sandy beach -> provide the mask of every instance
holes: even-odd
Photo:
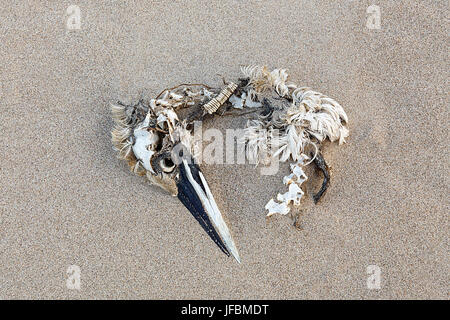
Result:
[[[0,299],[383,299],[449,299],[449,232],[448,63],[448,1],[379,1],[380,28],[369,28],[367,9],[373,1],[217,1],[75,1],[1,1],[0,12],[0,127],[2,135],[0,142]],[[223,77],[232,80],[240,76],[239,66],[251,64],[288,68],[292,81],[324,93],[340,102],[348,114],[350,135],[343,147],[328,143],[323,152],[332,169],[332,182],[320,204],[314,205],[310,195],[319,187],[319,176],[311,171],[301,209],[300,229],[294,228],[291,216],[267,216],[263,206],[283,188],[282,177],[290,172],[288,163],[282,164],[278,175],[263,176],[251,165],[202,165],[202,169],[233,234],[242,260],[241,264],[223,255],[180,201],[148,183],[144,178],[133,175],[112,149],[109,132],[113,126],[109,102],[120,100],[126,103],[152,98],[165,88],[180,83],[206,83],[219,86]],[[243,119],[224,117],[203,125],[223,130],[245,126]],[[373,264],[381,270],[380,290],[367,288],[367,268]],[[81,285],[79,290],[67,287],[68,266],[79,266]],[[68,7],[75,4],[80,10],[79,28],[67,29]]]

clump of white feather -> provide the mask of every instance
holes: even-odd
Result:
[[[249,90],[253,98],[272,90],[280,97],[285,98],[291,103],[283,106],[278,119],[268,122],[263,119],[249,121],[245,130],[247,158],[254,163],[261,161],[266,162],[268,157],[279,157],[280,161],[284,162],[290,159],[298,162],[290,169],[301,173],[302,180],[297,176],[300,182],[293,182],[292,178],[285,177],[283,181],[289,181],[289,191],[283,195],[279,194],[277,200],[282,203],[277,203],[272,198],[266,206],[270,216],[275,213],[286,214],[290,211],[289,206],[291,201],[298,206],[303,192],[299,186],[307,179],[301,167],[308,165],[313,159],[306,163],[305,149],[308,145],[312,145],[317,153],[319,144],[328,138],[332,142],[338,140],[339,144],[343,144],[350,133],[344,124],[348,122],[348,118],[342,106],[333,99],[305,87],[299,87],[295,84],[287,81],[289,76],[286,69],[276,69],[270,72],[265,66],[249,66],[240,68],[242,72],[249,80]],[[243,93],[240,99],[233,97],[232,102],[234,107],[241,108],[247,105],[246,101],[250,95],[246,96]],[[281,135],[274,135],[275,127],[280,131]]]

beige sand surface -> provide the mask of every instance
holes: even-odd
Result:
[[[306,298],[449,298],[448,143],[448,2],[440,1],[376,1],[381,10],[381,30],[371,30],[366,27],[366,9],[373,1],[215,1],[71,1],[0,1],[1,88],[0,113],[0,298],[76,298],[258,298],[283,299]],[[112,125],[108,102],[119,99],[130,102],[141,96],[152,97],[165,87],[182,82],[206,82],[217,86],[222,75],[231,80],[239,75],[238,64],[255,64],[289,68],[292,80],[333,97],[344,106],[350,119],[350,138],[345,146],[328,145],[324,152],[333,169],[332,185],[320,205],[314,206],[310,197],[303,203],[302,230],[295,230],[289,217],[265,218],[264,204],[283,188],[281,178],[289,171],[286,163],[277,176],[262,176],[250,165],[210,165],[202,168],[233,231],[242,259],[241,265],[222,254],[181,203],[128,171],[126,164],[116,159],[108,136]],[[74,3],[81,8],[81,30],[66,31],[67,7]],[[366,266],[377,265],[381,268],[381,290],[368,290]],[[81,290],[68,290],[66,283],[68,265],[81,267]],[[229,118],[208,124],[222,129],[243,126],[243,120]]]

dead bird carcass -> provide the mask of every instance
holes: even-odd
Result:
[[[300,186],[308,179],[302,168],[313,162],[323,172],[324,178],[321,190],[313,197],[316,204],[326,190],[329,182],[328,167],[319,150],[321,143],[326,139],[343,143],[349,132],[345,125],[348,121],[346,113],[336,101],[322,94],[288,81],[288,72],[284,69],[277,69],[270,71],[265,67],[255,66],[241,67],[243,75],[236,83],[230,82],[222,88],[212,88],[203,84],[182,84],[172,88],[163,90],[157,97],[147,102],[141,101],[134,105],[126,105],[119,102],[112,105],[112,113],[116,124],[112,132],[112,142],[120,157],[126,161],[134,173],[145,176],[152,182],[178,197],[222,251],[240,261],[239,253],[207,182],[198,165],[192,130],[194,121],[213,116],[220,116],[235,109],[250,109],[260,112],[259,116],[247,122],[244,138],[240,141],[246,145],[246,158],[256,163],[265,163],[274,158],[284,162],[291,159],[291,174],[282,179],[288,190],[277,195],[276,200],[272,199],[265,205],[269,216],[275,213],[288,214],[291,205],[298,206],[304,193]],[[307,149],[312,150],[308,157]]]

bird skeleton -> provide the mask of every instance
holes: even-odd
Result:
[[[230,82],[222,88],[213,88],[203,84],[183,84],[164,90],[153,99],[147,102],[142,100],[133,105],[126,105],[119,102],[111,105],[115,126],[112,131],[112,142],[120,158],[126,160],[134,173],[144,176],[173,195],[178,197],[212,239],[226,255],[231,255],[240,263],[239,253],[207,182],[199,167],[192,129],[193,122],[215,116],[220,116],[233,109],[261,111],[258,117],[248,121],[243,136],[239,141],[245,144],[247,160],[265,164],[273,158],[278,158],[283,162],[291,160],[291,174],[283,178],[283,182],[287,187],[287,192],[278,194],[276,200],[272,199],[267,203],[268,216],[277,213],[284,215],[288,213],[291,205],[299,206],[304,193],[300,186],[308,179],[303,168],[312,162],[323,172],[324,178],[321,190],[313,197],[316,204],[327,189],[329,182],[329,174],[328,167],[319,149],[322,142],[327,139],[344,143],[349,132],[345,125],[348,121],[346,113],[336,101],[322,94],[288,81],[288,72],[284,69],[277,69],[270,71],[264,66],[249,66],[241,68],[243,75],[236,83]],[[307,155],[307,149],[313,150]]]

